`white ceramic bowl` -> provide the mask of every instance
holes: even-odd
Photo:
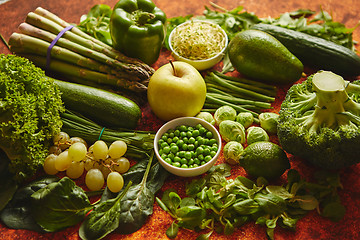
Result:
[[[217,24],[202,20],[192,20],[188,21],[178,25],[177,27],[173,29],[169,36],[169,46],[176,60],[183,61],[188,63],[195,67],[199,71],[208,69],[212,67],[216,64],[221,61],[221,60],[225,54],[226,49],[228,45],[228,39],[227,35],[223,29],[218,25]],[[194,60],[186,58],[180,55],[173,48],[172,43],[172,39],[174,32],[175,34],[176,29],[184,25],[185,24],[190,24],[188,23],[192,21],[196,21],[209,23],[214,25],[223,35],[225,40],[225,44],[223,48],[219,53],[212,57],[208,59],[198,60]]]
[[[191,177],[200,175],[206,172],[214,165],[216,161],[219,156],[221,149],[221,138],[219,133],[215,127],[209,123],[204,120],[194,117],[180,117],[182,118],[177,118],[170,121],[164,124],[157,132],[155,136],[154,143],[154,148],[156,156],[162,166],[169,172],[178,176],[185,177]],[[192,168],[184,168],[176,167],[164,161],[159,154],[158,142],[162,135],[170,129],[175,129],[177,126],[182,125],[191,126],[195,126],[200,123],[207,129],[211,131],[218,144],[218,150],[215,155],[210,161],[205,164],[198,167]]]

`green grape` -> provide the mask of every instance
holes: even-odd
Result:
[[[94,165],[95,161],[90,158],[87,158],[84,163],[84,167],[86,171],[88,171],[93,168],[94,168]]]
[[[85,179],[85,183],[88,188],[92,191],[96,191],[100,190],[103,186],[105,181],[102,173],[99,169],[95,168],[91,169],[86,173]]]
[[[84,159],[86,155],[87,151],[86,145],[84,143],[80,142],[76,142],[70,146],[68,150],[69,154],[68,152],[69,158],[73,161],[78,162]]]
[[[55,163],[55,168],[59,171],[65,171],[70,165],[72,161],[71,160],[68,156],[68,151],[65,151],[61,153],[57,156]]]
[[[49,150],[49,154],[53,154],[58,155],[62,152],[61,148],[58,146],[54,145],[50,147]]]
[[[70,165],[66,170],[66,174],[69,178],[73,179],[77,179],[77,178],[81,177],[84,171],[84,162],[80,161],[73,161]]]
[[[108,147],[104,141],[100,140],[99,140],[95,142],[92,147],[92,153],[95,159],[98,160],[103,160],[107,158],[108,154]]]
[[[120,140],[117,140],[112,143],[109,148],[109,155],[112,159],[116,159],[122,157],[125,153],[127,150],[127,145],[124,141]]]
[[[70,136],[67,133],[63,132],[59,132],[58,134],[53,137],[53,144],[60,147],[63,150],[67,148],[68,148],[69,145],[68,144],[70,140]]]
[[[121,157],[116,160],[115,161],[114,170],[120,173],[124,173],[128,171],[130,167],[130,163],[128,159],[124,157]]]
[[[100,170],[103,174],[104,178],[108,178],[107,177],[111,172],[111,171],[110,167],[103,165],[99,168]]]
[[[110,191],[115,193],[120,191],[123,187],[124,186],[124,182],[123,178],[121,174],[117,172],[112,172],[108,175],[107,180],[107,187],[108,187]]]
[[[87,143],[83,138],[77,137],[71,137],[70,139],[70,143],[71,145],[77,142],[79,142],[83,143],[86,147],[87,148],[88,147]]]
[[[53,175],[57,174],[58,172],[58,171],[55,167],[55,163],[57,156],[58,155],[52,154],[51,154],[47,156],[44,161],[43,168],[46,174]]]

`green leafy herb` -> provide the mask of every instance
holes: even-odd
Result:
[[[111,46],[112,46],[112,40],[110,32],[109,27],[110,18],[112,13],[112,8],[105,4],[98,4],[93,6],[87,14],[81,16],[79,26],[78,24],[79,29],[85,32],[99,40]]]
[[[208,239],[213,231],[222,232],[227,235],[232,234],[236,228],[241,226],[248,221],[255,221],[255,223],[266,226],[267,230],[267,235],[270,239],[274,239],[274,231],[277,225],[291,229],[295,229],[296,222],[309,211],[319,207],[322,203],[326,202],[326,206],[323,210],[322,215],[334,220],[340,219],[344,215],[343,207],[339,201],[332,201],[328,193],[334,194],[340,183],[333,179],[337,177],[326,174],[323,176],[317,175],[322,180],[317,183],[309,183],[301,179],[299,173],[295,170],[288,170],[288,182],[286,186],[268,185],[268,182],[262,178],[258,178],[256,182],[241,176],[234,179],[227,179],[223,174],[226,164],[220,164],[212,169],[209,174],[202,178],[194,180],[186,185],[186,193],[189,197],[181,199],[174,189],[169,189],[164,192],[162,199],[156,198],[156,201],[163,210],[167,212],[175,219],[166,233],[169,238],[175,238],[179,227],[196,230],[209,229],[209,233],[200,235],[198,239]],[[334,215],[330,210],[330,206],[336,209]],[[333,183],[333,187],[329,187],[329,183]],[[324,191],[330,188],[330,191]]]

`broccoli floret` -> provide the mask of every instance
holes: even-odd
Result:
[[[331,170],[343,168],[360,162],[360,106],[359,102],[360,90],[360,81],[356,81],[352,82],[346,81],[340,76],[328,71],[320,71],[307,78],[304,82],[294,85],[289,89],[281,106],[278,127],[278,135],[279,141],[283,149],[289,153],[307,160],[314,165],[323,168]]]
[[[52,137],[60,131],[62,124],[60,113],[65,110],[61,98],[60,91],[52,79],[46,77],[44,72],[33,64],[27,59],[10,54],[8,55],[0,54],[0,147],[6,154],[10,160],[9,167],[9,171],[14,174],[14,179],[19,182],[23,181],[34,175],[39,167],[42,166],[44,160],[47,155]]]

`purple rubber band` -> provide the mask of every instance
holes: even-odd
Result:
[[[65,27],[56,37],[51,43],[47,50],[46,67],[47,71],[49,68],[51,57],[51,51],[54,46],[57,42],[62,36],[65,32],[73,28],[74,26],[72,25],[68,25],[70,26]]]

